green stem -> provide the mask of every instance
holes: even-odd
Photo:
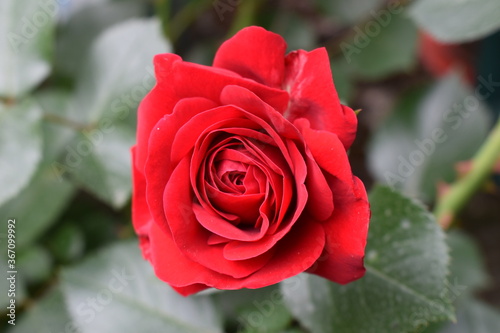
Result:
[[[74,121],[54,114],[47,113],[43,115],[43,119],[49,122],[60,125],[68,127],[76,131],[92,130],[96,126],[92,124],[88,125],[81,124]]]
[[[438,202],[434,212],[439,223],[446,228],[449,226],[459,212],[476,191],[485,181],[491,172],[496,162],[500,157],[500,118],[485,142],[477,153],[473,160],[471,170],[464,177],[453,184],[445,195]]]

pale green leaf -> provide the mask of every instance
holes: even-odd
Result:
[[[92,333],[97,332],[118,333],[157,332],[170,333],[217,333],[222,332],[221,324],[212,302],[208,296],[192,296],[187,298],[178,294],[165,283],[156,278],[150,265],[142,257],[136,240],[107,248],[78,265],[64,270],[62,274],[62,281],[65,298],[70,314],[82,333]]]
[[[482,38],[500,29],[500,1],[491,0],[417,0],[411,8],[410,14],[422,29],[430,32],[438,39],[444,42],[453,43],[467,42]]]
[[[58,4],[54,1],[10,0],[1,0],[0,5],[0,50],[0,97],[6,97],[15,98],[23,95],[32,89],[50,74],[50,57],[52,49],[54,30]]]
[[[20,104],[9,106],[0,103],[0,184],[2,184],[2,189],[0,192],[0,206],[7,200],[17,195],[28,183],[37,169],[42,157],[41,109],[33,101],[27,100]]]

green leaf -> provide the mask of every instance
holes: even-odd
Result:
[[[355,27],[352,39],[340,43],[340,47],[346,60],[354,74],[363,79],[373,80],[380,79],[393,74],[403,71],[408,71],[412,69],[416,63],[417,30],[413,22],[403,14],[388,14],[386,21],[382,24],[378,21],[374,19],[370,20],[366,24]]]
[[[76,259],[82,256],[85,248],[84,233],[74,224],[69,223],[63,225],[50,234],[48,245],[52,252],[54,257],[61,262],[65,263]]]
[[[16,98],[23,95],[32,89],[47,77],[50,72],[50,65],[49,60],[52,49],[53,37],[57,8],[57,2],[41,2],[29,0],[1,0],[0,5],[0,48],[0,92],[0,97]]]
[[[476,40],[486,36],[494,32],[500,28],[500,2],[487,0],[462,0],[458,2],[454,0],[419,0],[414,3],[410,10],[410,15],[418,24],[423,29],[428,31],[438,39],[444,42],[454,43],[465,42]]]
[[[457,162],[470,159],[481,145],[488,133],[490,118],[480,96],[465,85],[455,72],[445,77],[429,90],[423,98],[413,92],[409,95],[404,97],[403,103],[397,106],[383,125],[376,131],[369,148],[369,165],[377,180],[399,189],[409,196],[422,198],[431,201],[435,197],[437,183],[441,181],[450,182],[454,179],[454,166]]]
[[[23,313],[19,319],[16,318],[16,325],[11,327],[7,332],[10,333],[23,333],[30,332],[45,333],[68,332],[77,333],[66,308],[62,293],[59,288],[56,288],[51,290],[41,299],[32,305]]]
[[[93,45],[90,57],[80,80],[67,118],[78,123],[88,124],[67,148],[58,165],[61,174],[68,172],[76,183],[115,208],[121,208],[128,201],[131,192],[130,155],[129,149],[135,141],[135,109],[139,103],[155,82],[152,65],[152,61],[155,54],[166,52],[171,49],[162,38],[159,23],[153,19],[135,19],[113,26],[102,33]]]
[[[209,333],[222,332],[218,316],[209,297],[203,296],[182,297],[166,284],[155,277],[152,268],[142,257],[136,240],[117,244],[102,251],[76,266],[63,270],[61,278],[66,302],[72,318],[82,333],[93,332],[120,333],[152,332],[195,333],[200,332]]]
[[[450,268],[449,287],[448,285],[450,299],[456,304],[457,310],[457,323],[450,324],[441,322],[430,325],[417,333],[466,333],[470,332],[495,333],[500,325],[500,313],[495,313],[495,310],[478,300],[474,299],[475,293],[479,289],[486,286],[489,281],[483,261],[476,245],[471,238],[464,233],[458,230],[452,230],[447,233],[447,242],[450,248],[451,263]]]
[[[57,171],[57,165],[54,163],[71,141],[77,134],[76,129],[64,122],[67,115],[70,99],[70,94],[67,90],[51,89],[39,92],[35,96],[37,101],[43,109],[45,120],[43,124],[44,147],[43,154],[45,164],[50,164],[54,171]]]
[[[57,173],[48,166],[38,171],[30,185],[25,189],[16,197],[0,207],[0,215],[12,217],[16,218],[18,224],[17,247],[25,247],[41,236],[56,220],[59,215],[71,200],[75,190],[73,185],[66,181],[59,179]]]
[[[306,332],[299,328],[290,328],[292,329],[288,329],[281,332],[282,333],[306,333]]]
[[[48,278],[51,273],[52,263],[52,259],[50,255],[46,249],[38,245],[27,247],[25,251],[19,252],[17,263],[19,272],[22,272],[22,274],[28,284],[32,284],[41,282]]]
[[[283,302],[283,297],[280,288],[276,285],[268,287],[254,290],[245,289],[234,291],[226,291],[217,293],[213,297],[217,303],[217,308],[222,310],[229,326],[236,326],[236,332],[243,333],[264,333],[281,332],[289,325],[292,320],[292,316],[286,307]]]
[[[453,230],[447,233],[447,242],[450,249],[451,262],[450,269],[450,278],[453,288],[450,288],[455,299],[472,294],[482,287],[486,287],[490,280],[486,272],[486,268],[478,248],[473,239],[458,230]]]
[[[288,50],[290,51],[299,49],[310,50],[314,49],[317,43],[315,33],[313,26],[306,21],[295,14],[284,11],[278,11],[270,30],[282,36],[286,41]]]
[[[155,19],[132,19],[111,27],[104,31],[93,44],[87,62],[83,64],[71,109],[71,115],[74,120],[86,123],[96,123],[104,119],[113,120],[118,118],[125,119],[153,86],[155,82],[153,67],[153,59],[154,55],[171,51],[170,45],[163,39],[159,22]]]
[[[353,81],[349,72],[349,68],[344,59],[333,59],[331,62],[331,68],[335,87],[337,91],[339,97],[343,104],[347,105],[354,93],[354,88]]]
[[[370,194],[372,214],[365,260],[366,275],[358,281],[342,286],[313,275],[303,274],[281,283],[286,303],[301,324],[312,332],[411,332],[419,327],[423,323],[454,318],[453,309],[449,300],[446,280],[448,257],[444,234],[430,213],[418,204],[385,187],[376,187]]]
[[[441,333],[497,333],[500,326],[500,311],[492,307],[481,301],[469,298],[461,304],[457,311],[457,323],[447,325],[442,329],[436,332]]]
[[[36,116],[37,122],[29,129],[17,130],[17,135],[21,135],[17,141],[11,140],[0,140],[0,147],[3,143],[17,145],[11,149],[16,153],[8,153],[19,158],[19,152],[29,152],[30,144],[25,141],[36,135],[43,136],[43,158],[34,176],[27,186],[15,197],[0,206],[0,215],[17,218],[18,224],[17,247],[24,247],[40,237],[53,223],[72,198],[75,188],[72,184],[64,180],[61,176],[62,172],[55,161],[56,157],[63,151],[64,147],[75,134],[73,130],[61,125],[45,121],[40,127],[39,120],[41,111],[36,106]],[[60,115],[64,113],[68,96],[64,92],[52,91],[37,95],[37,99],[44,110],[45,115],[50,114]],[[25,125],[29,124],[30,118],[15,110],[11,110],[8,115],[20,117],[19,122]],[[13,180],[18,180],[23,166],[29,166],[26,162],[14,168],[11,172],[16,175]],[[42,138],[36,138],[36,143],[41,145]],[[16,130],[11,125],[8,130]],[[6,132],[0,131],[0,137]]]
[[[94,39],[103,31],[107,28],[124,20],[134,17],[139,17],[146,13],[144,4],[133,1],[102,1],[98,3],[92,2],[84,2],[84,6],[71,15],[61,26],[57,41],[55,66],[56,70],[68,76],[76,78],[81,69],[81,64],[85,62],[89,50]]]
[[[100,199],[117,209],[123,207],[129,199],[131,191],[131,176],[130,147],[135,143],[135,132],[129,126],[118,123],[108,128],[99,128],[87,131],[77,137],[69,147],[59,166],[63,172],[68,172],[74,182]]]
[[[40,122],[41,118],[41,109],[32,101],[26,100],[20,104],[11,106],[7,106],[0,103],[0,184],[2,184],[2,189],[0,192],[0,205],[20,192],[28,183],[37,169],[42,157],[42,135]]]

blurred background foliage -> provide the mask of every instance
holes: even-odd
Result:
[[[400,283],[414,286],[424,294],[442,282],[454,286],[439,309],[420,311],[444,299],[430,293],[431,304],[416,306],[417,302],[390,290],[389,281],[368,277],[345,289],[315,277],[302,277],[300,293],[284,285],[253,291],[220,292],[187,298],[180,297],[155,278],[148,264],[140,257],[130,220],[131,186],[129,148],[135,141],[136,106],[154,84],[152,58],[156,53],[175,52],[188,61],[209,65],[220,43],[245,26],[260,25],[285,37],[290,50],[326,47],[331,58],[333,77],[342,102],[359,110],[359,134],[349,154],[353,169],[370,190],[375,182],[388,185],[432,208],[453,181],[468,174],[471,159],[484,142],[500,113],[500,2],[488,0],[418,0],[414,1],[344,0],[188,0],[1,0],[0,7],[0,213],[2,221],[16,218],[17,313],[15,326],[7,325],[7,279],[0,279],[2,325],[9,333],[32,332],[366,332],[497,332],[500,325],[500,196],[499,183],[500,164],[455,220],[446,238],[451,258],[433,218],[423,218],[424,209],[388,190],[376,189],[372,194],[374,214],[367,253],[367,263],[383,271],[421,269],[416,277],[396,276]],[[398,233],[387,221],[412,219],[411,232]],[[123,284],[124,293],[109,293],[109,282],[114,277]],[[7,228],[5,224],[0,231],[2,248],[7,249]],[[453,316],[450,304],[456,305],[458,323],[447,323]],[[2,251],[1,270],[7,272],[6,249]],[[402,238],[376,242],[392,232]],[[430,273],[425,271],[434,255],[436,268]],[[391,263],[376,261],[380,254],[395,261]],[[437,281],[422,281],[426,273],[437,277]],[[413,258],[411,254],[426,253],[426,258]],[[398,212],[402,206],[414,215]],[[378,287],[386,293],[372,293]],[[124,268],[132,278],[123,277]]]

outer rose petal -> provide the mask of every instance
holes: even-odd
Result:
[[[143,174],[139,172],[135,164],[136,146],[131,148],[132,164],[133,191],[132,202],[132,219],[134,228],[139,238],[140,245],[144,258],[149,259],[150,255],[149,234],[150,225],[152,222],[152,217],[151,217],[146,199],[146,182]]]
[[[151,261],[157,276],[175,288],[182,287],[180,290],[184,296],[197,292],[201,285],[215,288],[231,290],[245,288],[253,289],[268,286],[305,271],[314,264],[321,254],[325,245],[325,234],[321,225],[313,220],[309,222],[305,219],[298,223],[283,240],[278,243],[278,250],[268,264],[255,273],[245,278],[239,279],[213,271],[197,263],[192,261],[182,254],[169,233],[165,232],[155,224],[152,224],[151,233],[151,250],[152,256]]]
[[[363,263],[364,252],[366,245],[370,212],[366,191],[361,181],[352,175],[349,162],[340,142],[335,134],[324,131],[313,130],[308,127],[307,120],[296,120],[296,124],[300,129],[317,163],[324,171],[333,194],[335,208],[331,217],[327,220],[322,222],[326,235],[326,240],[325,252],[315,266],[309,272],[319,275],[336,282],[344,284],[362,277],[365,271]]]
[[[182,100],[176,105],[172,114],[164,117],[156,124],[150,135],[149,141],[147,146],[149,155],[144,168],[144,173],[147,181],[146,196],[151,215],[155,222],[168,229],[167,223],[164,216],[163,199],[163,193],[166,185],[175,166],[171,161],[170,155],[173,141],[178,130],[183,124],[200,112],[215,105],[213,102],[204,98],[198,97],[196,98],[187,98]]]
[[[160,84],[163,80],[162,78],[170,74],[174,63],[182,59],[178,56],[173,54],[169,54],[162,57],[161,65],[158,57],[155,58],[155,71],[158,82],[155,86],[142,101],[139,106],[138,111],[136,164],[138,169],[143,172],[145,163],[147,156],[147,146],[150,134],[155,124],[164,116],[171,113],[178,99],[172,92],[172,87],[167,84]]]
[[[354,177],[354,189],[349,188],[344,184],[338,181],[332,180],[333,185],[336,190],[335,195],[335,209],[331,218],[322,224],[325,230],[326,236],[326,244],[324,253],[316,265],[309,270],[310,272],[341,284],[346,284],[362,277],[365,272],[363,261],[366,244],[366,239],[368,231],[368,221],[370,217],[369,205],[363,183],[358,178]]]
[[[346,150],[349,148],[354,140],[356,132],[357,120],[355,113],[348,107],[341,105],[332,78],[330,65],[327,53],[324,47],[308,52],[302,50],[294,51],[287,55],[286,60],[285,78],[284,85],[286,89],[290,93],[291,99],[288,110],[284,113],[285,117],[293,123],[295,119],[302,118],[306,118],[310,123],[312,128],[332,132],[338,135]]]
[[[182,287],[171,287],[175,290],[180,294],[184,296],[188,296],[188,295],[196,293],[206,289],[209,288],[209,287],[203,284],[193,284],[188,286]]]
[[[268,86],[276,88],[281,88],[284,72],[286,44],[282,37],[274,33],[268,31],[260,27],[252,26],[242,30],[221,45],[215,56],[213,66],[227,69],[237,73],[243,77],[251,79]]]

